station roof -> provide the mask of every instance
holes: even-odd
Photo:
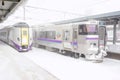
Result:
[[[0,22],[4,21],[9,15],[13,13],[18,6],[24,1],[26,0],[0,0]]]
[[[52,23],[57,25],[60,24],[74,23],[83,21],[92,20],[96,20],[105,21],[109,23],[107,24],[114,23],[116,20],[117,22],[120,18],[120,11],[115,11],[117,12],[111,12],[97,15],[90,16],[77,18],[75,19],[65,20]]]

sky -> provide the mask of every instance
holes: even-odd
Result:
[[[26,2],[17,8],[17,9],[14,13],[10,15],[8,19],[1,24],[4,25],[10,25],[15,23],[18,22],[24,21],[31,25],[35,25],[40,24],[54,22],[64,20],[72,19],[81,17],[86,16],[94,15],[99,14],[110,12],[116,11],[120,11],[120,4],[119,6],[120,0],[27,0],[27,2]],[[25,15],[24,13],[25,10]]]

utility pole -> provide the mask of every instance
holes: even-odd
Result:
[[[25,21],[26,20],[25,9],[25,4],[23,7],[23,20]]]

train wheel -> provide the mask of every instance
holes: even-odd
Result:
[[[35,44],[35,47],[39,48],[39,45],[37,44]]]
[[[74,58],[79,58],[79,53],[74,53]]]
[[[60,55],[61,54],[65,54],[65,51],[63,50],[59,50]]]
[[[61,53],[62,53],[62,50],[59,49],[58,52]]]
[[[64,53],[66,53],[63,49],[61,53],[64,55],[66,54]]]

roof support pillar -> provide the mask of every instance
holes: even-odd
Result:
[[[117,43],[116,42],[116,31],[117,27],[116,29],[117,23],[117,21],[114,21],[113,30],[113,44]]]

